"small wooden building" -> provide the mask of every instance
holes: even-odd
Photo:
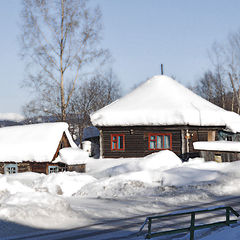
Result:
[[[200,151],[200,155],[207,161],[228,162],[230,162],[240,160],[240,141],[230,141],[222,140],[220,141],[216,141],[208,142],[204,141],[196,142],[194,144],[194,149]]]
[[[236,131],[236,125],[240,126],[240,117],[235,113],[227,111],[211,103],[197,95],[174,80],[166,76],[161,75],[153,77],[127,95],[121,98],[109,105],[99,110],[91,115],[91,121],[100,131],[100,154],[102,158],[137,157],[142,157],[154,152],[166,149],[171,150],[183,159],[190,157],[199,156],[200,151],[193,149],[193,142],[198,141],[214,141],[219,139],[219,133],[226,128],[232,132]]]
[[[28,172],[28,171],[48,174],[54,172],[65,171],[73,169],[65,162],[61,161],[59,154],[60,149],[67,148],[78,148],[73,141],[69,132],[67,123],[59,122],[57,123],[45,123],[8,127],[0,128],[0,174],[8,173],[7,174],[24,172]],[[85,164],[79,163],[81,171],[85,171]]]

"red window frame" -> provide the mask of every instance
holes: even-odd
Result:
[[[111,150],[114,151],[124,151],[125,149],[125,135],[123,134],[111,134]],[[119,145],[119,144],[118,137],[122,137],[123,139],[123,145],[121,149]],[[117,139],[115,140],[112,138],[116,137]],[[116,145],[116,147],[112,147],[115,145]]]
[[[170,133],[150,133],[148,136],[148,149],[152,151],[153,150],[172,150],[172,134]],[[151,148],[150,146],[150,142],[155,141],[155,146],[157,146],[157,140],[156,136],[163,136],[163,144],[162,144],[164,147],[164,136],[169,136],[170,138],[170,147],[168,148],[156,148],[158,147],[154,148]],[[155,136],[155,140],[151,140],[152,135],[153,136]]]

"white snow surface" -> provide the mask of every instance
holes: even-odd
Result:
[[[20,115],[22,114],[14,113],[0,113],[0,120],[6,120],[19,122],[24,120],[25,119],[24,116]]]
[[[61,162],[70,165],[81,164],[86,163],[86,162],[89,158],[89,153],[86,152],[82,150],[83,149],[68,147],[70,148],[64,148],[59,151],[59,156],[52,162]]]
[[[149,155],[143,158],[95,159],[87,159],[87,173],[70,172],[54,173],[49,175],[33,173],[22,173],[10,175],[0,175],[0,220],[13,222],[37,228],[54,229],[62,229],[82,226],[106,219],[112,219],[156,212],[164,210],[165,206],[175,207],[215,199],[226,196],[236,196],[240,194],[240,177],[239,173],[240,161],[229,163],[206,162],[199,158],[183,163],[173,152],[167,150]],[[0,232],[0,237],[7,234],[3,228]],[[217,239],[212,232],[210,239]],[[11,228],[7,236],[16,230]],[[240,236],[235,232],[232,236]],[[227,231],[228,227],[220,231]]]
[[[25,125],[8,127],[0,128],[0,162],[20,162],[24,161],[47,162],[52,161],[54,155],[60,142],[62,136],[64,131],[70,143],[71,147],[77,147],[73,141],[68,130],[68,124],[63,122],[58,122],[56,123],[46,123]]]
[[[91,114],[91,120],[94,126],[127,126],[150,125],[183,125],[206,126],[226,126],[226,128],[234,132],[240,132],[240,119],[239,115],[233,112],[227,111],[215,105],[204,99],[171,78],[163,75],[155,76],[144,83],[130,93],[107,106]]]
[[[195,142],[193,143],[194,149],[199,150],[204,150],[221,151],[239,152],[240,152],[240,142],[228,141],[198,141],[200,142]]]

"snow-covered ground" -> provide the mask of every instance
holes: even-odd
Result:
[[[37,228],[42,229],[65,229],[88,225],[106,220],[130,217],[135,215],[156,213],[176,207],[188,206],[203,202],[216,200],[221,197],[230,196],[238,196],[240,192],[240,161],[229,163],[206,162],[202,159],[197,158],[184,163],[173,153],[167,150],[141,158],[123,159],[91,159],[86,157],[87,169],[86,173],[67,172],[47,175],[34,173],[24,173],[12,175],[0,175],[0,237],[4,237],[21,234],[25,231],[30,232]],[[227,227],[207,235],[203,239],[218,239],[215,235],[230,234]],[[240,227],[231,228],[231,238],[224,239],[239,239]],[[5,224],[11,222],[15,224]]]

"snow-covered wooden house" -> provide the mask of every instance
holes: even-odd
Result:
[[[69,166],[68,162],[62,160],[59,156],[59,151],[63,148],[77,148],[71,137],[71,136],[68,130],[68,124],[63,122],[56,123],[46,123],[16,126],[0,128],[0,173],[12,173],[29,171],[48,174],[54,172],[68,170]],[[85,164],[78,163],[79,171],[84,171]]]
[[[240,130],[240,118],[238,114],[223,109],[213,104],[197,95],[176,81],[163,75],[151,78],[127,95],[117,100],[111,104],[97,111],[91,115],[91,121],[100,131],[100,155],[105,158],[132,157],[142,157],[157,151],[167,149],[171,150],[184,159],[185,157],[198,155],[199,151],[193,149],[193,142],[200,141],[213,141],[218,139],[218,133],[226,131],[235,132]]]

